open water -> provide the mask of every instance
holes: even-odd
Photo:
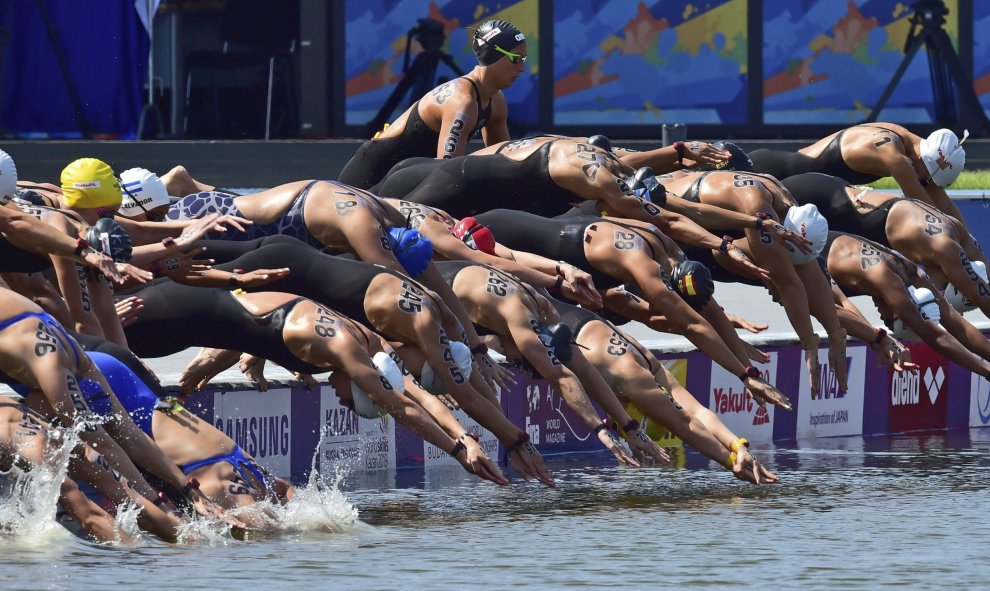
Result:
[[[782,476],[781,485],[756,487],[740,483],[718,467],[688,451],[682,468],[622,469],[610,464],[605,454],[573,454],[549,459],[560,486],[553,490],[517,480],[505,489],[475,480],[456,469],[400,470],[392,475],[344,477],[339,490],[309,491],[311,499],[289,511],[295,532],[246,541],[200,531],[184,544],[169,545],[144,538],[134,545],[98,545],[76,538],[60,527],[33,523],[29,533],[0,533],[0,588],[36,591],[40,589],[104,590],[118,588],[205,589],[556,589],[620,587],[627,589],[687,588],[918,589],[986,589],[990,583],[990,428],[956,432],[824,439],[763,447],[757,454]],[[308,529],[307,519],[334,533]]]

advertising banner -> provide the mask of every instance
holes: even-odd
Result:
[[[554,123],[569,125],[602,124],[613,125],[678,122],[683,123],[729,124],[746,122],[747,113],[748,49],[747,0],[711,0],[701,3],[684,0],[571,0],[554,3]]]
[[[861,346],[848,346],[847,351],[846,363],[848,374],[848,390],[844,391],[840,390],[834,367],[829,367],[828,348],[819,349],[820,378],[818,395],[813,396],[807,379],[799,381],[799,402],[797,406],[797,438],[854,435],[862,433],[863,419],[866,348]]]
[[[763,4],[764,122],[768,124],[828,124],[851,125],[862,121],[880,97],[905,57],[904,48],[913,12],[912,3],[901,0],[859,0],[824,2],[819,1],[765,0]],[[881,114],[881,121],[895,121],[902,124],[933,122],[935,117],[927,52],[923,50],[916,54]],[[958,45],[958,0],[947,0],[948,15],[945,29],[953,44]]]
[[[396,449],[395,420],[389,415],[374,419],[365,419],[340,404],[332,386],[324,385],[321,389],[320,403],[321,435],[319,446],[319,470],[321,474],[329,474],[338,469],[356,469],[360,471],[383,471],[394,470],[396,466]]]
[[[412,69],[416,59],[423,51],[423,42],[430,43],[434,32],[430,25],[438,27],[440,48],[463,73],[469,73],[478,63],[471,46],[474,30],[489,19],[503,19],[512,23],[525,34],[528,57],[526,70],[504,93],[513,120],[535,124],[538,118],[539,32],[539,8],[537,0],[474,0],[470,2],[459,0],[347,0],[345,32],[345,124],[350,125],[363,125],[370,122],[407,73],[415,77],[418,70],[427,75],[426,69]],[[459,76],[442,58],[435,71],[436,84]],[[387,120],[392,121],[420,96],[408,96]],[[409,38],[409,71],[404,73]],[[423,19],[430,19],[427,28],[420,28]]]
[[[913,361],[921,367],[917,373],[909,372],[895,373],[891,378],[889,406],[888,432],[898,432],[928,429],[944,428],[946,424],[946,413],[948,394],[948,361],[922,343],[909,343]]]
[[[292,453],[291,444],[291,388],[279,388],[263,393],[252,391],[218,391],[214,393],[214,426],[225,433],[247,453],[254,457],[259,463],[275,475],[290,474]]]
[[[600,445],[590,429],[585,423],[566,403],[561,395],[544,380],[531,380],[519,374],[517,385],[513,389],[510,400],[515,400],[517,396],[524,396],[524,406],[515,401],[509,408],[522,406],[520,415],[510,411],[509,418],[528,433],[533,443],[539,450],[542,455],[584,450]]]
[[[718,365],[712,364],[709,408],[734,432],[741,437],[745,437],[752,442],[765,442],[772,441],[774,408],[771,404],[761,408],[747,393],[738,376],[733,375]],[[776,381],[778,352],[770,352],[771,361],[765,364],[754,364],[760,371],[764,379],[772,383]]]
[[[485,429],[475,420],[462,410],[456,409],[451,412],[460,423],[468,432],[478,434],[480,446],[490,458],[497,461],[499,457],[499,442],[495,435]],[[427,467],[436,466],[460,466],[459,462],[449,454],[450,449],[441,449],[429,443],[423,441],[423,452],[424,462]],[[497,392],[501,401],[500,387]]]
[[[971,373],[970,402],[969,425],[973,427],[985,427],[990,426],[990,381],[982,377]]]

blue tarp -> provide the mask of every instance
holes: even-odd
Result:
[[[101,0],[97,2],[80,2],[76,0],[17,0],[0,3],[0,26],[9,31],[9,40],[3,50],[2,78],[0,82],[0,126],[4,135],[26,137],[80,138],[83,131],[58,61],[55,46],[61,51],[67,65],[68,77],[78,97],[80,110],[96,136],[131,138],[135,136],[144,97],[143,90],[147,75],[149,38],[132,0]],[[40,5],[47,7],[54,35],[50,37]]]

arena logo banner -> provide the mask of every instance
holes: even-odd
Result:
[[[369,419],[362,418],[352,411],[341,405],[332,386],[322,384],[320,395],[321,439],[318,448],[320,474],[329,474],[340,468],[348,469],[357,468],[362,471],[393,471],[396,467],[396,440],[394,419],[387,414],[379,418]]]
[[[770,124],[854,124],[862,121],[870,106],[875,104],[904,58],[903,49],[913,13],[912,3],[901,0],[858,0],[827,2],[797,2],[793,0],[763,0],[764,122]],[[884,119],[904,124],[933,122],[935,117],[928,63],[924,51],[919,51],[913,59],[883,112]],[[949,12],[945,29],[954,44],[958,45],[958,0],[945,0]],[[974,65],[979,62],[974,51]]]
[[[416,26],[420,19],[429,19],[441,25],[443,37],[441,50],[447,53],[465,74],[478,64],[471,47],[473,31],[489,19],[503,19],[517,26],[525,36],[528,56],[526,70],[504,93],[513,120],[534,124],[539,121],[539,0],[477,0],[470,2],[453,0],[345,0],[345,52],[343,63],[345,70],[345,124],[350,125],[363,125],[371,121],[404,76],[403,69],[406,53],[407,33]],[[438,84],[459,76],[442,62],[436,70]],[[414,34],[410,47],[410,65],[422,50],[423,35]],[[401,102],[389,121],[393,120],[420,96]]]
[[[733,432],[754,442],[772,442],[774,406],[761,407],[751,398],[737,376],[730,373],[717,364],[713,363],[711,377],[710,408]],[[770,352],[770,363],[762,364],[754,364],[759,370],[765,380],[775,384],[777,373],[777,352]]]
[[[818,395],[812,396],[810,384],[806,379],[800,380],[799,391],[799,402],[797,408],[797,437],[804,438],[855,435],[862,434],[865,391],[866,348],[861,346],[849,346],[847,350],[848,390],[840,391],[834,368],[829,365],[827,348],[819,349],[819,363],[821,368]]]
[[[941,356],[922,343],[912,343],[908,345],[911,350],[912,360],[921,367],[917,373],[909,372],[895,373],[891,378],[889,405],[888,432],[896,432],[938,428],[945,428],[948,394],[948,374],[947,361]]]
[[[970,416],[969,425],[975,427],[985,427],[990,426],[990,381],[976,374],[971,374],[970,403]]]
[[[263,466],[276,475],[291,475],[291,401],[289,388],[281,388],[262,393],[252,391],[214,392],[214,426],[225,433],[246,452],[251,455]]]
[[[451,412],[468,432],[477,434],[479,438],[478,443],[488,456],[497,461],[499,457],[499,442],[496,436],[482,427],[479,423],[462,410],[456,409]],[[424,447],[423,454],[425,466],[429,467],[438,466],[460,466],[459,462],[448,453],[449,449],[442,449],[424,441]],[[501,400],[500,388],[498,390],[499,400]]]
[[[665,0],[570,0],[554,3],[554,123],[572,125],[600,124],[619,125],[673,122],[715,124],[745,123],[747,115],[748,49],[747,0],[709,0],[703,3]]]

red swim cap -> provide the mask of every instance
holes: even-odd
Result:
[[[495,240],[493,235],[489,229],[481,224],[473,217],[469,216],[461,219],[452,229],[453,235],[461,240],[470,247],[474,249],[491,255],[495,255]]]

